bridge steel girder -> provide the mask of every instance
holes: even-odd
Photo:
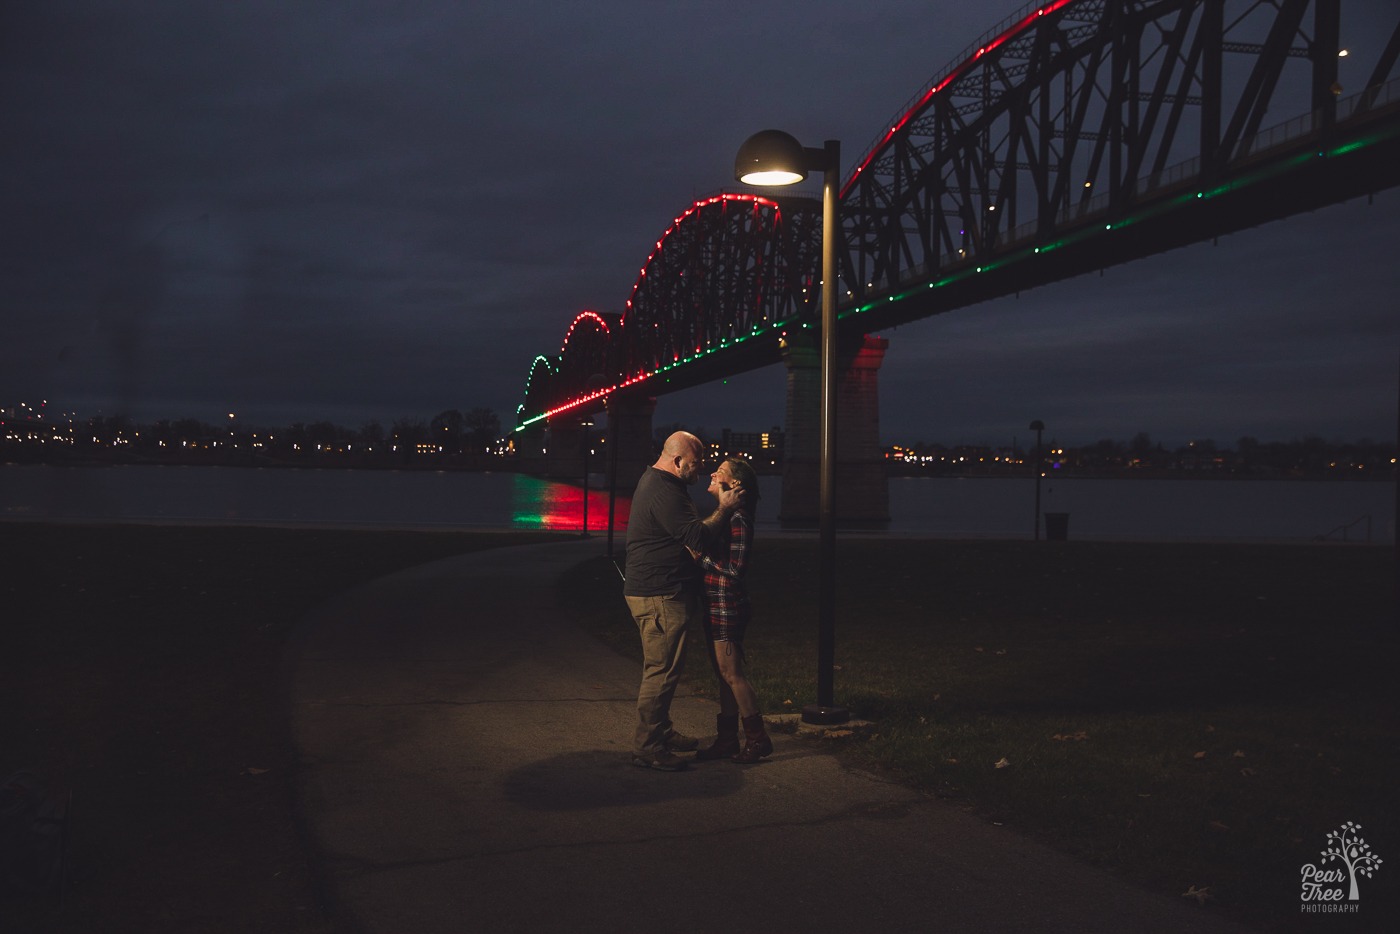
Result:
[[[1395,71],[1395,53],[1382,51],[1362,93],[1351,98],[1339,121],[1338,53],[1341,0],[1051,0],[1027,7],[999,27],[931,85],[864,157],[843,188],[843,245],[852,275],[842,300],[843,317],[917,283],[936,283],[969,269],[993,269],[1028,244],[1051,244],[1085,227],[1132,221],[1175,197],[1185,187],[1211,191],[1259,173],[1262,150],[1275,140],[1327,150],[1396,122],[1394,93],[1376,105],[1375,88]],[[1242,224],[1223,216],[1209,228],[1190,221],[1197,237],[1183,231],[1137,240],[1142,250],[1166,249],[1349,196],[1400,182],[1400,171],[1367,159],[1370,174],[1363,187],[1336,180],[1278,210],[1263,209]],[[1262,120],[1272,111],[1303,118],[1274,131],[1261,131]],[[943,307],[903,316],[907,320],[967,303],[945,293]],[[995,291],[1005,294],[1023,286],[1011,283]],[[980,290],[959,289],[965,299]]]
[[[803,195],[771,198],[744,194],[723,194],[698,200],[663,233],[642,268],[622,316],[584,312],[574,320],[558,355],[537,357],[531,369],[525,399],[517,413],[520,428],[539,419],[602,410],[608,396],[664,393],[707,381],[717,373],[734,373],[779,361],[779,342],[786,328],[810,325],[817,317],[820,289],[821,203]]]
[[[779,322],[815,317],[813,296],[819,287],[815,279],[820,247],[820,203],[801,198],[777,199],[723,195],[698,202],[665,232],[645,264],[627,302],[623,322],[622,364],[628,377],[654,373],[688,358],[703,356],[760,333]]]
[[[1184,245],[1400,184],[1400,6],[1388,35],[1364,37],[1374,50],[1345,59],[1356,86],[1344,89],[1338,62],[1348,0],[1041,0],[1003,21],[930,82],[861,159],[841,190],[838,303],[842,340]],[[656,241],[621,318],[576,319],[559,355],[536,357],[517,423],[522,428],[560,414],[596,411],[612,394],[655,396],[779,361],[785,335],[816,327],[820,298],[821,205],[813,198],[725,194],[696,202]],[[1292,118],[1265,129],[1265,119]]]

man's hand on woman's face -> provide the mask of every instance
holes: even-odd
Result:
[[[721,489],[718,498],[719,505],[726,510],[734,510],[739,506],[743,489],[740,484],[734,483],[727,489]]]

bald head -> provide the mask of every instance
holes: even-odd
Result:
[[[698,437],[688,432],[679,431],[670,435],[665,442],[658,460],[653,466],[677,477],[688,483],[693,483],[698,476],[703,460],[704,446]]]

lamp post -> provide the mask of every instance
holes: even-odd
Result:
[[[593,419],[585,418],[581,423],[583,430],[583,500],[581,537],[588,538],[588,510],[589,488],[590,445],[590,430],[594,423]]]
[[[741,145],[735,159],[735,178],[742,183],[758,186],[787,185],[802,181],[810,171],[823,172],[823,226],[821,310],[821,367],[819,481],[819,617],[817,705],[803,706],[802,721],[817,724],[846,723],[850,713],[834,703],[835,499],[834,467],[836,454],[836,304],[837,282],[836,247],[836,214],[839,195],[840,142],[828,139],[822,148],[804,148],[791,134],[771,129],[754,134]]]
[[[612,560],[614,556],[614,545],[618,460],[617,452],[620,445],[614,417],[610,412],[608,419],[608,432],[612,435],[613,443],[608,446],[607,461],[607,467],[609,486],[607,552],[607,557]]]
[[[1039,541],[1040,537],[1041,499],[1042,461],[1042,433],[1045,427],[1042,421],[1038,419],[1030,422],[1029,429],[1036,431],[1036,444],[1034,465],[1035,483],[1034,541]]]

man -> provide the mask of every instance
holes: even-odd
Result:
[[[626,575],[623,594],[639,630],[643,651],[643,670],[637,705],[639,718],[633,741],[633,764],[670,772],[685,768],[685,761],[673,752],[697,749],[698,739],[675,732],[668,712],[684,663],[687,626],[699,624],[704,607],[698,567],[687,549],[702,551],[717,538],[741,500],[742,488],[737,485],[721,495],[718,509],[702,522],[686,488],[700,476],[704,450],[699,438],[687,432],[677,432],[668,437],[656,462],[646,470],[633,494],[626,543]]]

